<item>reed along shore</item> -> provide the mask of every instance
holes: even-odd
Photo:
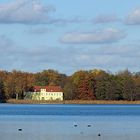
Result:
[[[53,101],[37,100],[22,100],[10,99],[6,101],[6,103],[15,104],[140,104],[140,100],[136,101],[127,101],[119,100],[121,101],[111,100],[71,100],[57,101]]]

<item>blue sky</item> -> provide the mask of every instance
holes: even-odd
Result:
[[[1,0],[0,5],[0,69],[10,71],[14,69],[32,72],[37,72],[46,69],[53,69],[63,73],[70,74],[78,70],[101,69],[103,69],[107,71],[116,72],[120,70],[128,69],[133,72],[140,71],[140,60],[139,62],[140,55],[140,1],[138,0],[87,0]]]

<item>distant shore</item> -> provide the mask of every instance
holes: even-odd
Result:
[[[140,104],[140,100],[138,101],[127,101],[119,100],[121,101],[107,100],[72,100],[56,101],[47,101],[43,100],[45,101],[41,100],[20,100],[11,99],[7,100],[7,103],[14,104]]]

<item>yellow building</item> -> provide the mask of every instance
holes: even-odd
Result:
[[[62,88],[59,86],[34,86],[33,89],[33,91],[29,92],[26,93],[26,99],[29,97],[34,100],[57,100],[62,101],[63,99],[63,95]]]

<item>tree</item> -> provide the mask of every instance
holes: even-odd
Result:
[[[94,90],[94,80],[88,75],[86,75],[79,85],[78,88],[78,95],[79,93],[78,97],[79,99],[90,100],[95,99]]]
[[[66,81],[64,82],[66,82],[64,86],[64,91],[63,89],[64,93],[64,99],[68,100],[72,100],[75,99],[75,93],[76,95],[75,91],[76,93],[76,88],[74,84],[73,84],[71,79],[69,76]]]
[[[4,81],[3,83],[2,79],[0,79],[0,102],[5,102],[5,97],[6,99],[5,95],[4,88]]]
[[[108,87],[107,83],[108,84],[109,75],[104,71],[100,71],[98,74],[94,73],[92,74],[95,74],[96,85],[95,86],[95,93],[96,97],[98,100],[102,100],[107,99],[107,96],[108,92],[107,94]]]
[[[76,88],[75,89],[75,99],[95,99],[94,86],[95,83],[93,82],[95,82],[93,76],[87,71],[79,71],[75,73],[71,76],[73,84],[74,84]]]
[[[66,78],[66,75],[58,73],[57,71],[51,70],[45,70],[39,73],[35,74],[35,78],[36,82],[34,83],[37,85],[43,86],[50,85],[60,85],[58,86],[64,87],[64,83]]]
[[[132,100],[130,101],[135,100],[135,96],[136,92],[135,85],[133,78],[132,79],[133,75],[127,70],[126,70],[122,72],[117,75],[122,79],[121,81],[122,85],[122,89],[123,99],[126,100]]]
[[[4,87],[4,82],[6,78],[7,72],[5,71],[0,71],[0,102],[5,102],[6,97]]]

